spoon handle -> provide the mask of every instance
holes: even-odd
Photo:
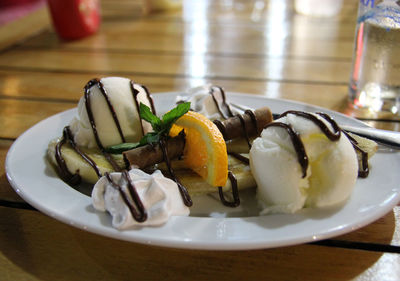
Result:
[[[383,145],[389,146],[394,149],[400,149],[400,132],[391,131],[378,129],[367,127],[350,126],[346,125],[338,124],[342,129],[348,132],[353,133],[358,135],[375,141]],[[229,104],[239,111],[243,111],[247,109],[252,109],[245,106],[239,105],[232,103]],[[273,115],[273,119],[276,119],[281,115],[274,113]]]
[[[356,134],[389,146],[393,148],[400,149],[400,133],[398,132],[391,131],[365,127],[359,127],[344,125],[340,125],[341,128],[346,131],[352,133]]]

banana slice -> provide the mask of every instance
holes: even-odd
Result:
[[[218,191],[218,189],[208,184],[199,176],[191,170],[185,167],[184,163],[180,160],[172,161],[172,165],[175,175],[179,180],[188,190],[190,194],[194,196]],[[82,181],[92,184],[96,183],[98,178],[92,166],[82,159],[82,158],[68,143],[62,146],[61,152],[69,171],[74,174],[77,173],[81,176]],[[228,164],[229,170],[233,173],[236,178],[239,189],[243,189],[257,186],[256,185],[249,166],[229,155],[228,160]],[[81,148],[81,150],[91,158],[96,164],[102,174],[114,171],[111,165],[99,150]],[[50,142],[48,146],[47,155],[52,165],[57,166],[55,155],[55,148],[59,140],[57,139]],[[112,154],[115,160],[122,169],[125,165],[122,154]],[[160,163],[158,167],[166,175],[168,175],[167,168],[164,163]],[[229,179],[223,189],[223,191],[231,190],[231,183]]]
[[[356,140],[357,144],[362,150],[368,154],[368,159],[370,159],[376,152],[378,148],[378,144],[374,141],[357,135],[350,133],[348,133],[350,136]],[[362,157],[359,154],[361,153],[356,153],[358,154],[358,158]]]
[[[214,192],[218,192],[218,188],[210,185],[203,180],[200,176],[185,166],[184,162],[180,160],[176,160],[171,163],[173,169],[176,176],[182,184],[186,187],[190,194],[195,196]],[[228,168],[233,174],[237,181],[237,185],[239,190],[255,187],[256,183],[253,177],[249,166],[229,155],[228,158]],[[168,174],[166,165],[162,163],[157,166],[164,174]],[[231,182],[228,178],[226,185],[223,187],[223,191],[231,191]]]
[[[84,162],[83,158],[67,143],[62,146],[61,151],[62,156],[66,163],[68,170],[73,174],[80,174],[82,181],[93,184],[97,183],[98,177],[95,171],[92,166],[85,161]],[[101,174],[103,174],[106,172],[112,172],[113,168],[100,151],[101,150],[80,148],[83,152],[89,156],[96,164]],[[47,153],[48,159],[50,160],[51,164],[57,167],[57,162],[55,157],[56,151],[56,146],[59,140],[60,139],[55,139],[49,143]],[[117,164],[122,168],[126,166],[123,159],[122,154],[117,155],[112,155]]]

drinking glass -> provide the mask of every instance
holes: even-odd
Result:
[[[392,0],[360,0],[359,3],[354,48],[353,58],[349,88],[349,96],[350,100],[356,108],[368,109],[374,112],[389,112],[393,114],[400,115],[400,1]]]

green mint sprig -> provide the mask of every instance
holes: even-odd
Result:
[[[149,107],[142,103],[141,102],[139,108],[140,118],[150,123],[153,129],[153,132],[150,132],[143,136],[139,143],[123,143],[107,147],[106,150],[107,152],[115,154],[119,154],[124,151],[132,149],[149,144],[152,145],[156,144],[162,139],[166,139],[172,126],[176,121],[178,119],[190,110],[190,102],[185,102],[179,104],[174,108],[168,112],[163,115],[161,119],[157,116],[153,114]]]

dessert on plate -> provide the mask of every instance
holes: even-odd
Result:
[[[274,121],[270,109],[266,107],[241,112],[231,106],[223,89],[217,86],[207,85],[189,90],[186,96],[177,97],[176,107],[161,115],[157,114],[152,98],[147,88],[126,78],[109,77],[90,80],[84,88],[84,94],[78,104],[77,115],[65,127],[61,137],[49,143],[47,155],[63,180],[71,185],[76,185],[82,181],[93,184],[92,199],[94,207],[100,211],[108,211],[112,216],[113,226],[119,229],[129,228],[135,225],[159,225],[164,223],[172,216],[189,214],[193,196],[210,193],[217,193],[222,203],[230,208],[240,205],[240,189],[256,188],[258,201],[262,207],[261,213],[293,213],[304,207],[323,207],[342,203],[350,196],[358,174],[366,175],[368,160],[376,148],[375,142],[346,134],[327,114],[289,111]]]

